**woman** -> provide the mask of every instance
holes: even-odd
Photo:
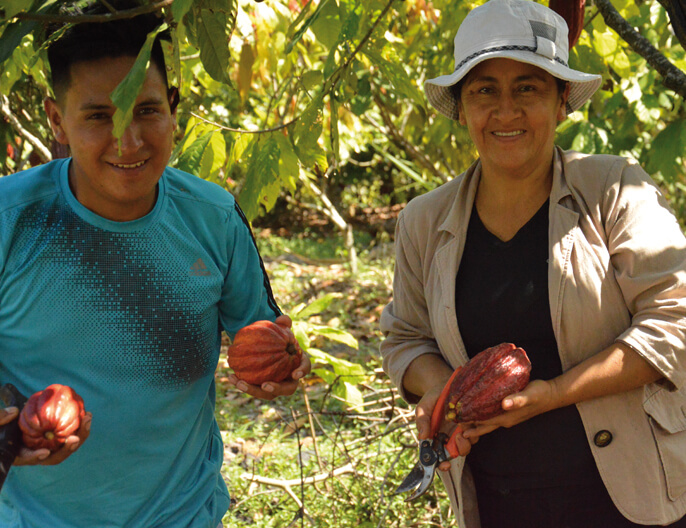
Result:
[[[450,373],[484,348],[508,341],[524,348],[532,361],[532,380],[526,389],[503,400],[503,415],[480,423],[464,424],[456,442],[462,456],[442,465],[442,476],[461,527],[623,527],[642,525],[686,526],[686,368],[686,244],[677,221],[652,181],[634,162],[613,156],[589,156],[561,150],[554,145],[555,126],[571,111],[579,109],[598,88],[601,78],[568,68],[567,26],[562,18],[544,6],[527,0],[492,0],[468,14],[455,37],[455,72],[425,83],[428,99],[442,114],[467,126],[480,158],[460,177],[410,202],[399,218],[396,234],[396,264],[393,301],[384,309],[381,324],[386,337],[381,348],[385,369],[406,399],[415,403],[419,439],[428,438],[430,414]]]

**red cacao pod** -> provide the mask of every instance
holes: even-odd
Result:
[[[24,445],[31,449],[37,449],[46,448],[53,452],[59,449],[70,435],[75,434],[78,429],[85,414],[83,399],[69,386],[54,384],[34,394],[28,399],[19,416],[19,426],[22,431],[22,438]]]
[[[501,402],[506,396],[522,390],[529,382],[531,363],[524,350],[510,343],[503,343],[482,351],[472,358],[454,377],[448,391],[448,395],[444,404],[444,415],[446,419],[456,422],[466,422],[487,420],[503,413]]]
[[[302,352],[298,343],[290,329],[284,326],[268,321],[258,321],[239,330],[228,350],[228,363],[238,378],[252,385],[259,385],[268,381],[279,382],[288,378],[301,362]]]
[[[571,50],[578,40],[584,25],[585,4],[587,0],[549,0],[549,8],[556,12],[564,18],[567,24],[569,32],[568,37],[569,50]]]

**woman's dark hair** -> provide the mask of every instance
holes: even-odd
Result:
[[[136,57],[143,45],[149,32],[157,28],[163,22],[154,14],[150,13],[137,16],[133,18],[101,23],[80,23],[69,28],[48,47],[48,60],[51,72],[51,84],[56,97],[60,98],[67,90],[71,81],[70,74],[72,65],[80,62],[127,56]],[[165,81],[167,78],[163,51],[158,39],[166,37],[162,32],[154,42],[151,54],[151,62],[157,66]],[[139,7],[139,3],[132,0],[108,1],[118,12]],[[78,14],[91,15],[109,13],[102,3],[97,2],[83,10]],[[62,28],[54,27],[48,30],[49,35]]]

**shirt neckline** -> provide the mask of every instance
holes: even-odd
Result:
[[[107,231],[116,232],[133,232],[140,231],[148,227],[155,222],[163,209],[166,199],[166,180],[164,172],[158,183],[158,191],[156,201],[153,208],[149,213],[142,217],[131,221],[125,221],[121,222],[107,219],[95,213],[87,208],[77,200],[72,191],[69,184],[69,169],[72,159],[68,157],[60,168],[59,179],[60,189],[68,204],[77,216],[89,224]]]

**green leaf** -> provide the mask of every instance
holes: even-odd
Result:
[[[322,325],[317,325],[311,324],[311,333],[315,334],[346,345],[352,348],[358,349],[358,341],[349,332],[340,329]]]
[[[295,152],[302,163],[309,168],[316,166],[323,168],[327,167],[326,156],[324,151],[318,142],[323,130],[322,115],[323,108],[322,95],[312,100],[312,101],[297,121],[293,124],[289,126],[290,138]]]
[[[200,177],[207,180],[211,180],[219,183],[217,177],[226,160],[226,144],[223,136],[220,131],[215,131],[211,132],[210,140],[203,152],[200,162]]]
[[[172,13],[173,17],[176,22],[181,22],[186,13],[187,13],[193,4],[193,0],[174,0],[171,6]]]
[[[618,48],[618,37],[612,32],[608,30],[608,31],[602,33],[596,30],[593,30],[593,44],[594,48],[599,55],[603,57],[607,57],[614,54]]]
[[[189,145],[182,153],[179,157],[176,167],[179,169],[194,175],[201,177],[201,163],[204,153],[211,141],[213,133],[211,131],[203,134],[191,141],[189,141]]]
[[[4,18],[8,19],[12,19],[15,15],[21,12],[29,9],[33,3],[33,0],[4,0],[2,4],[2,8],[4,9]]]
[[[285,135],[278,133],[272,136],[278,145],[280,150],[279,167],[279,178],[281,185],[287,189],[292,193],[296,191],[299,173],[299,161],[297,156],[294,151],[292,146]]]
[[[316,299],[309,304],[291,312],[292,317],[303,320],[319,314],[323,312],[331,305],[333,301],[342,297],[341,292],[330,292]]]
[[[259,141],[254,145],[249,167],[246,174],[245,185],[241,191],[239,197],[240,205],[249,221],[251,221],[258,216],[260,204],[270,203],[270,194],[264,194],[266,189],[273,193],[273,188],[268,189],[279,178],[279,164],[280,150],[277,142],[272,138]]]
[[[383,58],[380,54],[367,49],[365,53],[375,65],[379,68],[386,79],[392,84],[399,96],[401,96],[411,100],[421,108],[425,108],[425,102],[418,88],[412,82],[408,74],[405,70],[401,60],[390,61]]]
[[[664,178],[670,181],[674,181],[683,169],[683,157],[686,150],[686,126],[683,121],[676,121],[671,123],[654,138],[648,151],[646,169],[650,173],[661,172]]]
[[[326,6],[331,0],[321,0],[313,13],[303,24],[293,36],[286,46],[285,53],[288,54],[292,51],[294,46],[300,41],[305,33],[312,25],[317,19]]]
[[[135,102],[143,86],[150,61],[151,50],[156,36],[167,28],[167,23],[163,24],[148,34],[144,43],[131,69],[127,75],[115,89],[109,97],[117,108],[113,117],[113,137],[120,139],[130,123],[132,119]]]
[[[201,9],[199,15],[195,17],[195,29],[200,50],[200,59],[208,74],[216,81],[227,84],[231,83],[228,72],[230,57],[229,41],[230,37],[227,14],[222,11],[212,11],[208,9]]]
[[[316,38],[328,48],[333,48],[338,41],[342,25],[338,6],[335,0],[327,0],[318,12],[311,25],[311,31],[315,34]]]
[[[14,52],[19,47],[22,40],[25,36],[32,32],[38,27],[38,23],[35,21],[28,21],[20,20],[20,21],[8,24],[0,37],[0,64],[4,63]]]
[[[346,360],[335,357],[318,349],[310,348],[307,352],[311,360],[314,364],[327,365],[332,367],[334,374],[337,376],[345,377],[347,382],[358,383],[365,381],[367,376],[363,366],[357,363],[350,362]]]

